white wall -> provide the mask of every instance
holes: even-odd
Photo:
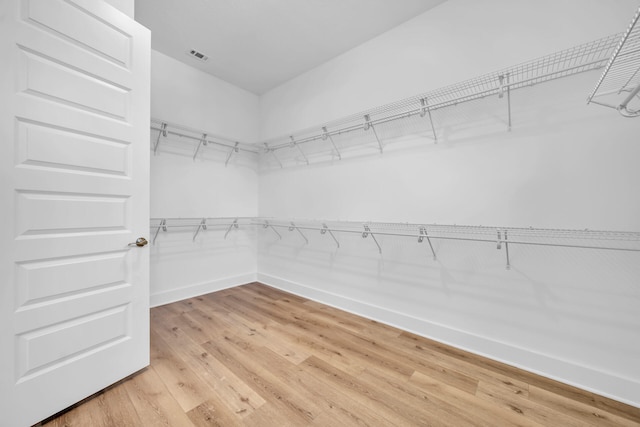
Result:
[[[325,236],[311,234],[308,247],[291,232],[278,242],[268,230],[260,230],[258,278],[267,283],[639,406],[640,398],[640,317],[637,308],[640,297],[640,256],[636,253],[519,246],[511,246],[512,271],[504,270],[504,253],[487,244],[437,242],[438,261],[429,260],[428,249],[411,240],[382,239],[382,257],[368,238],[342,236],[340,250]],[[504,100],[488,100],[455,108],[434,117],[442,138],[437,146],[426,139],[409,150],[264,173],[260,180],[260,214],[264,216],[581,229],[640,230],[640,177],[637,121],[621,118],[612,110],[584,103],[599,74],[591,73],[513,92],[513,132],[506,133]],[[551,1],[533,2],[449,0],[435,9],[265,94],[261,100],[261,136],[267,138],[283,135],[371,107],[511,65],[625,29],[638,3],[634,1]]]
[[[255,216],[258,210],[256,158],[246,154],[234,155],[225,168],[225,162],[228,151],[211,145],[202,147],[195,162],[192,157],[196,147],[196,142],[173,136],[161,139],[157,155],[151,157],[151,218]],[[227,240],[223,240],[225,227],[212,227],[200,233],[195,243],[191,240],[196,227],[179,231],[161,232],[151,252],[151,305],[157,305],[252,281],[256,272],[256,244],[254,231],[243,228],[232,232]],[[252,94],[177,61],[156,51],[151,52],[151,117],[214,134],[234,137],[241,141],[253,141],[257,139],[258,114],[258,97]],[[151,131],[151,145],[155,144],[159,132]]]

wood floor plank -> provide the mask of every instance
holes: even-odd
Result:
[[[311,420],[302,420],[298,418],[293,418],[288,415],[288,411],[283,411],[278,405],[265,405],[250,415],[244,420],[245,426],[258,427],[271,427],[275,426],[290,427],[303,427],[311,424]]]
[[[297,420],[303,424],[308,424],[320,410],[316,404],[306,396],[293,393],[286,379],[279,377],[273,373],[270,366],[256,363],[255,351],[253,347],[238,337],[226,337],[221,341],[206,343],[202,345],[213,357],[217,359],[236,375],[259,392],[262,397],[269,403],[277,407],[290,418]]]
[[[503,382],[507,382],[533,385],[557,394],[583,403],[632,421],[640,423],[640,410],[625,404],[545,377],[484,357],[480,356],[407,332],[402,332],[399,338],[411,341],[417,340],[423,347],[458,360],[463,361],[482,370],[489,370],[491,376],[501,378]]]
[[[581,421],[587,425],[609,427],[637,426],[637,423],[624,417],[615,414],[607,413],[599,408],[587,405],[583,403],[535,386],[529,386],[529,400],[555,410],[569,415]],[[637,412],[640,418],[640,408]]]
[[[387,396],[386,400],[388,404],[393,406],[396,411],[403,413],[418,425],[425,423],[437,423],[443,425],[474,426],[480,425],[476,416],[455,406],[447,399],[442,399],[432,394],[426,393],[418,387],[406,380],[400,380],[372,367],[358,376],[358,380],[368,389],[383,390]],[[420,411],[415,410],[420,407]]]
[[[237,376],[223,364],[209,354],[205,348],[196,343],[183,331],[172,323],[166,324],[156,324],[155,331],[187,364],[193,371],[198,373],[200,379],[209,385],[210,391],[208,398],[213,396],[225,402],[233,413],[240,414],[244,417],[265,403],[264,399],[245,381]]]
[[[345,391],[348,396],[383,418],[396,425],[446,425],[435,419],[429,420],[429,416],[425,416],[424,412],[420,409],[415,408],[409,411],[405,411],[403,407],[398,407],[394,398],[384,391],[378,388],[370,388],[357,378],[346,373],[319,358],[313,356],[303,363],[303,364],[309,371],[318,377],[338,388]]]
[[[258,283],[252,283],[151,309],[151,367],[48,421],[47,426],[226,426],[277,427],[286,426],[528,426],[640,426],[640,409],[482,357]]]
[[[569,427],[574,427],[585,426],[584,422],[568,415],[563,412],[553,410],[519,395],[512,393],[508,388],[502,387],[499,384],[480,381],[476,395],[480,398],[485,399],[498,405],[503,408],[513,411],[540,424],[549,426],[558,425]]]
[[[302,367],[294,365],[286,359],[281,357],[265,347],[258,347],[251,350],[252,355],[260,359],[262,363],[266,365],[275,376],[286,383],[289,393],[299,397],[303,397],[316,408],[311,424],[318,424],[318,414],[330,414],[333,425],[351,425],[355,423],[377,425],[376,420],[368,415],[364,408],[358,405],[345,396],[340,394],[309,373]]]
[[[492,370],[490,366],[483,365],[483,360],[474,360],[472,355],[468,353],[468,357],[461,357],[441,352],[430,347],[428,339],[412,334],[402,334],[390,342],[395,346],[405,352],[413,355],[424,362],[427,370],[420,367],[421,372],[428,374],[449,384],[468,391],[472,388],[475,392],[479,380],[499,383],[512,388],[514,393],[528,396],[528,383]],[[441,371],[441,375],[436,371]],[[460,373],[461,377],[456,374]]]
[[[313,301],[306,301],[303,306],[307,312],[313,315],[318,315],[326,319],[331,319],[338,326],[345,329],[351,329],[366,336],[372,336],[381,339],[395,338],[404,331],[397,328],[369,319],[353,315],[342,310]]]
[[[189,427],[193,425],[178,403],[169,392],[165,385],[155,371],[153,367],[151,367],[127,381],[123,384],[124,390],[128,395],[140,419],[145,421],[138,425],[168,426],[180,426]],[[110,426],[131,425],[137,425],[133,423],[124,421],[119,423],[109,424]]]
[[[399,358],[392,354],[384,354],[376,342],[365,338],[352,335],[335,328],[328,330],[326,325],[310,325],[307,323],[309,331],[313,333],[323,342],[330,344],[339,349],[341,353],[352,359],[357,360],[364,366],[373,365],[378,369],[384,370],[399,379],[408,380],[413,373],[415,369],[407,363],[405,359]]]
[[[156,358],[153,362],[153,368],[161,379],[171,394],[185,412],[187,412],[203,403],[206,399],[208,393],[209,387],[178,355],[172,352],[167,352],[160,358]],[[168,344],[152,331],[152,347],[158,348],[159,347],[167,348]]]
[[[525,417],[521,414],[506,409],[485,399],[480,399],[455,387],[449,385],[423,373],[417,371],[411,377],[410,382],[435,399],[439,400],[446,396],[445,401],[453,406],[460,413],[468,413],[476,419],[479,425],[494,426],[498,425],[521,426],[528,426],[532,427],[541,425]]]
[[[187,412],[187,415],[195,427],[225,427],[244,426],[245,422],[235,414],[223,403],[215,399],[210,399]]]
[[[344,354],[340,348],[323,340],[311,336],[308,331],[297,326],[289,325],[270,325],[270,330],[275,331],[283,336],[284,339],[292,341],[303,347],[304,351],[328,361],[342,370],[350,374],[357,375],[367,368],[357,359],[348,357],[348,355]]]
[[[100,393],[91,399],[84,401],[82,405],[78,406],[63,414],[56,419],[52,420],[46,424],[47,426],[74,427],[88,426],[105,427],[110,427],[118,425],[143,425],[142,420],[139,416],[137,411],[123,387],[111,387]]]

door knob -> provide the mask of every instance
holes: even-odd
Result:
[[[148,244],[148,241],[143,237],[139,237],[135,242],[127,244],[129,245],[127,246],[135,246],[142,247]]]

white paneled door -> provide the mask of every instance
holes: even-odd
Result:
[[[148,320],[148,247],[128,246],[148,233],[149,203],[149,31],[101,0],[1,0],[0,9],[0,426],[25,426],[36,423],[148,365],[149,355]]]

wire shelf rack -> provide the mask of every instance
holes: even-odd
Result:
[[[150,128],[152,132],[152,149],[154,154],[158,154],[159,150],[163,144],[167,142],[169,137],[173,136],[190,143],[192,150],[193,159],[197,159],[199,152],[202,156],[203,146],[212,146],[224,152],[225,156],[225,167],[229,162],[233,156],[242,153],[248,154],[257,159],[258,150],[255,145],[241,142],[205,131],[195,129],[163,120],[152,118]]]
[[[151,218],[150,229],[154,234],[152,241],[154,245],[160,231],[171,229],[189,229],[194,232],[192,240],[195,241],[199,233],[209,227],[217,227],[226,230],[224,238],[233,230],[241,227],[255,227],[271,230],[275,238],[281,240],[285,231],[294,232],[299,235],[304,244],[310,244],[309,233],[318,232],[331,238],[339,250],[340,246],[340,235],[344,233],[361,235],[363,239],[371,237],[381,255],[383,252],[380,236],[390,236],[415,239],[418,243],[427,242],[435,260],[438,257],[431,240],[449,240],[490,243],[499,250],[505,248],[507,270],[511,266],[509,256],[509,245],[527,245],[615,251],[640,252],[640,232],[588,230],[552,229],[458,225],[346,221],[311,219],[288,219],[265,217],[218,217],[216,218]]]
[[[201,231],[205,231],[211,228],[224,229],[226,230],[224,237],[225,240],[233,229],[238,229],[241,225],[245,226],[254,224],[254,217],[224,217],[172,218],[150,218],[150,231],[153,233],[152,244],[155,244],[161,231],[167,233],[170,229],[186,231],[190,230],[194,232],[192,239],[194,242]]]
[[[492,96],[504,99],[506,129],[511,130],[511,91],[604,67],[616,48],[621,34],[615,34],[505,69],[494,72],[378,107],[263,142],[260,161],[266,168],[281,167],[288,165],[308,164],[315,158],[341,159],[343,155],[356,148],[368,147],[374,152],[383,152],[387,142],[409,136],[421,135],[437,143],[442,125],[437,115],[439,110]]]
[[[606,66],[594,89],[588,98],[588,103],[593,103],[616,109],[625,117],[640,117],[640,99],[638,95],[640,91],[640,28],[637,24],[640,17],[640,7],[636,12],[627,29],[620,38],[617,46]],[[634,100],[635,105],[631,106]]]

